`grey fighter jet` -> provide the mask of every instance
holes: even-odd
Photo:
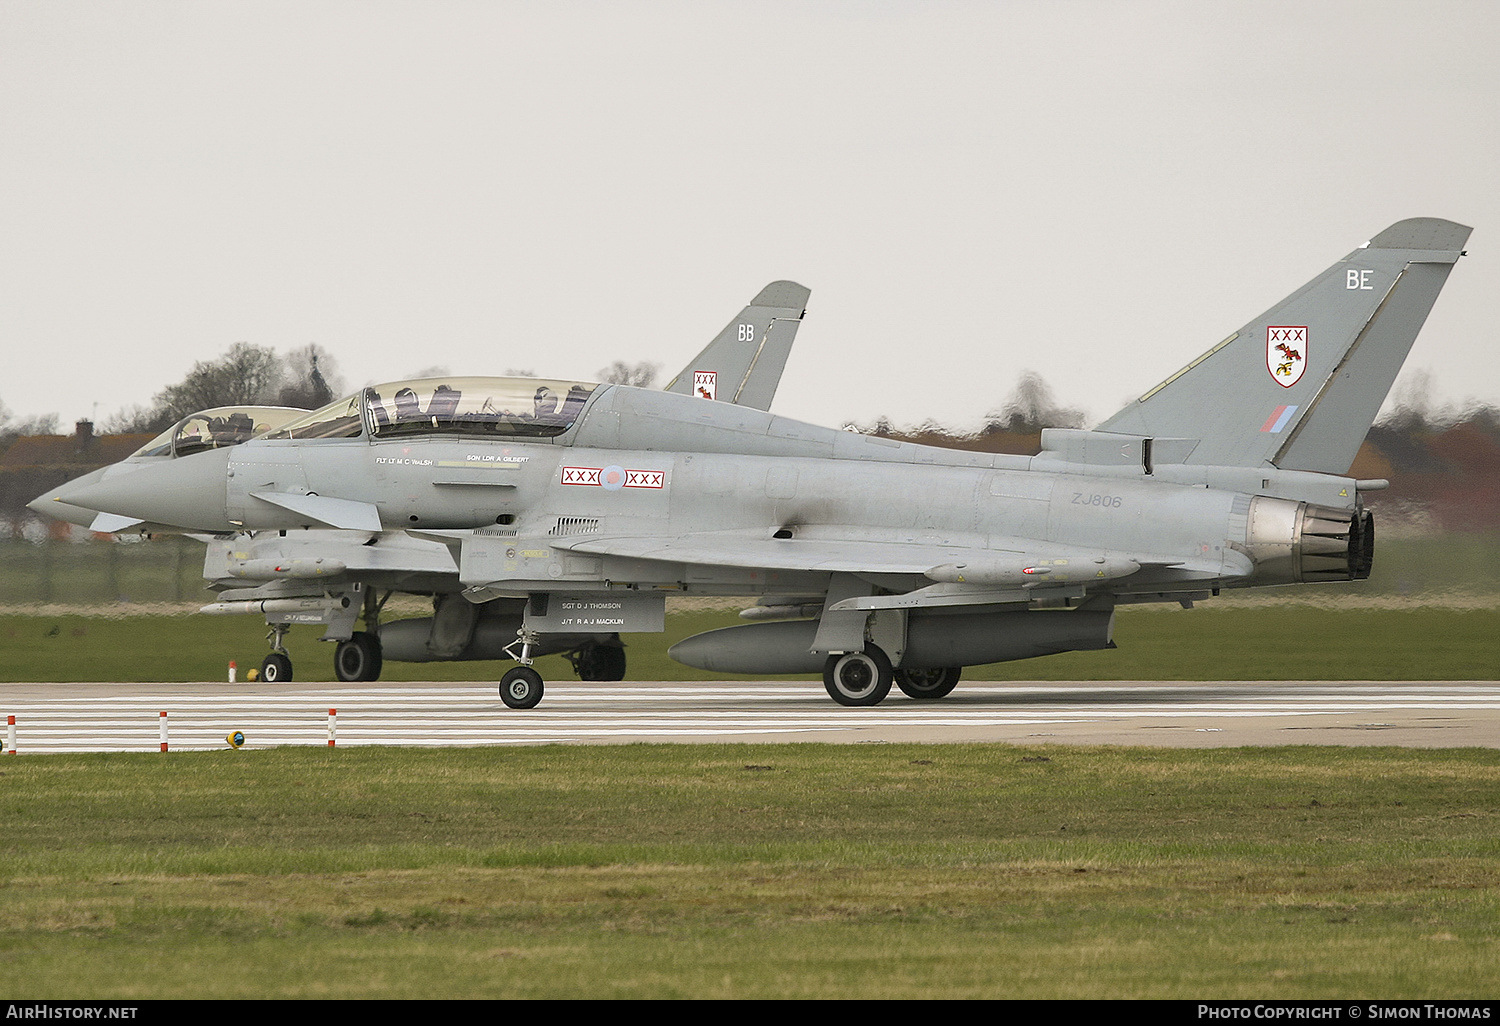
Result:
[[[202,607],[206,614],[262,614],[271,628],[272,650],[259,669],[267,681],[290,681],[293,667],[282,642],[293,624],[319,624],[326,628],[323,640],[335,641],[334,671],[340,681],[378,680],[385,659],[418,662],[507,658],[504,650],[520,626],[523,602],[498,599],[475,604],[462,599],[451,531],[438,538],[400,530],[364,531],[331,528],[312,531],[253,531],[193,535],[207,545],[203,571],[207,586],[220,593],[220,601]],[[767,284],[668,384],[665,390],[767,410],[773,399],[811,291],[792,281]],[[154,464],[240,443],[307,415],[306,409],[246,406],[203,411],[186,416],[122,462],[77,479],[29,504],[38,512],[107,533],[194,533],[181,527],[72,506],[63,496]],[[619,680],[625,675],[625,651],[617,631],[548,634],[538,654],[563,654],[584,680]],[[432,596],[434,616],[381,623],[381,612],[394,592]],[[409,410],[402,386],[385,386],[397,411]]]
[[[504,600],[522,607],[500,695],[514,709],[536,706],[545,684],[530,664],[550,636],[573,632],[662,630],[667,594],[757,595],[746,624],[688,638],[670,651],[678,661],[708,670],[768,674],[821,673],[829,696],[845,706],[875,706],[894,684],[915,700],[951,693],[964,666],[1111,646],[1114,609],[1131,602],[1194,602],[1233,588],[1366,578],[1373,562],[1374,524],[1360,496],[1385,484],[1344,476],[1471,229],[1433,218],[1392,225],[1093,430],[1047,430],[1038,456],[1025,457],[944,450],[807,425],[751,408],[616,385],[496,377],[401,383],[366,390],[239,446],[201,453],[88,486],[60,497],[77,506],[203,532],[272,532],[335,527],[371,537],[402,528],[447,545],[467,603]]]

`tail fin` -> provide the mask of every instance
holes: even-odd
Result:
[[[1346,473],[1472,229],[1441,219],[1419,218],[1399,221],[1099,426],[1096,431],[1198,440],[1186,462],[1199,465],[1258,466],[1268,463],[1282,469]]]
[[[770,407],[811,291],[796,282],[778,281],[767,285],[735,319],[665,387],[665,391],[734,403],[766,411]]]

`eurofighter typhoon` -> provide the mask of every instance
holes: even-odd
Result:
[[[241,532],[234,535],[193,535],[207,544],[203,578],[222,600],[202,608],[204,614],[264,614],[273,648],[259,667],[262,680],[290,682],[294,670],[283,640],[293,624],[319,624],[326,628],[322,641],[335,641],[334,674],[341,681],[379,680],[385,660],[416,662],[503,659],[522,622],[525,601],[501,598],[474,604],[463,597],[454,542],[459,532],[445,532],[437,540],[417,532],[384,530],[379,533],[330,527],[320,530]],[[773,399],[810,293],[796,282],[769,283],[665,388],[766,410]],[[95,511],[63,501],[91,484],[158,463],[241,443],[305,417],[307,410],[280,407],[238,406],[197,411],[179,420],[119,464],[90,473],[33,501],[33,510],[103,533],[184,533],[181,527]],[[548,633],[532,654],[563,654],[583,680],[622,680],[626,672],[625,649],[618,632]],[[389,598],[400,592],[432,597],[433,616],[389,621],[380,617]],[[400,417],[422,413],[413,388],[430,381],[383,385]],[[530,399],[534,417],[550,394],[541,383]]]
[[[499,694],[509,707],[532,708],[545,684],[530,663],[557,636],[662,631],[667,594],[758,596],[745,624],[693,636],[670,649],[675,660],[713,672],[822,675],[828,695],[845,706],[875,706],[896,686],[913,699],[936,700],[952,692],[965,666],[1111,646],[1114,609],[1129,602],[1196,602],[1235,588],[1368,578],[1376,532],[1361,495],[1387,484],[1344,477],[1471,229],[1424,217],[1396,223],[1092,430],[1047,429],[1035,457],[953,451],[808,425],[729,401],[711,372],[688,395],[589,382],[508,378],[444,378],[374,386],[238,444],[66,486],[40,500],[225,539],[226,551],[248,551],[262,538],[352,531],[375,547],[398,535],[443,546],[457,568],[454,589],[470,607],[499,603],[516,612]],[[357,605],[340,568],[329,568],[312,600]],[[306,580],[269,580],[250,598],[306,593]],[[748,353],[765,343],[765,330],[731,325]]]

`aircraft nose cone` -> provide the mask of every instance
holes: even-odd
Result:
[[[96,482],[103,477],[103,470],[97,470],[52,489],[28,503],[27,508],[42,516],[88,527],[99,513],[92,509],[72,504],[71,497],[75,492]]]
[[[61,489],[54,488],[26,504],[27,508],[40,515],[54,519],[56,515],[53,510],[57,503]]]
[[[141,467],[132,472],[108,477],[85,484],[80,480],[58,490],[64,503],[128,518],[207,532],[222,532],[236,529],[228,522],[226,510],[226,473],[230,450],[221,449]]]

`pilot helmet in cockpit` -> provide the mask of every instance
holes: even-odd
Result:
[[[534,418],[539,419],[545,419],[553,417],[557,414],[560,403],[557,395],[547,386],[537,387],[534,397]]]

